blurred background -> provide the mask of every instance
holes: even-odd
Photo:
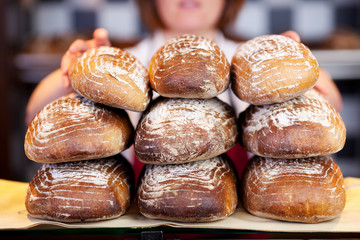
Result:
[[[31,92],[42,78],[59,67],[62,54],[66,51],[71,42],[78,38],[90,38],[93,30],[99,27],[107,28],[113,45],[122,48],[133,45],[148,34],[141,20],[135,2],[131,0],[0,0],[0,113],[0,178],[22,181],[30,181],[40,165],[26,158],[24,151],[24,138],[27,127],[24,122],[26,105]],[[333,156],[346,176],[360,177],[360,0],[247,0],[244,8],[240,11],[236,20],[227,30],[226,35],[240,41],[266,34],[279,33],[291,29],[299,33],[304,43],[310,47],[322,67],[329,71],[343,95],[344,105],[341,115],[347,127],[347,140],[344,149]]]

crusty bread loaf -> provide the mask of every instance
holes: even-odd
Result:
[[[244,112],[239,116],[239,130],[241,137],[242,145],[249,151],[259,156],[279,158],[301,158],[315,156],[321,156],[331,154],[339,151],[344,147],[346,136],[346,128],[338,112],[315,90],[310,90],[303,95],[283,103],[259,106],[252,105]]]
[[[134,146],[135,154],[141,162],[152,164],[173,164],[182,163],[206,159],[217,156],[225,152],[234,146],[237,140],[237,127],[234,113],[231,107],[217,98],[207,99],[183,99],[179,98],[175,99],[159,97],[143,115],[136,129]]]
[[[169,41],[155,53],[150,63],[149,70],[150,83],[152,88],[162,96],[174,98],[209,98],[217,96],[228,88],[230,81],[230,65],[226,57],[219,47],[212,41],[200,36],[190,35],[183,35]]]
[[[237,96],[242,100],[254,105],[259,105],[283,102],[292,98],[300,95],[314,86],[318,78],[319,72],[318,64],[315,58],[306,46],[287,37],[279,35],[265,35],[250,40],[239,46],[233,57],[231,66],[232,78],[232,89]]]
[[[237,191],[236,175],[226,155],[222,155],[211,159],[182,164],[162,165],[146,165],[144,174],[140,179],[137,195],[137,200],[140,213],[149,218],[186,222],[205,222],[218,220],[227,217],[235,211],[238,202]]]
[[[134,131],[133,127],[126,112],[120,109],[112,109],[93,102],[85,98],[72,93],[52,102],[42,109],[35,117],[28,127],[25,138],[25,152],[28,158],[34,161],[42,163],[52,163],[93,159],[107,157],[117,154],[131,145]]]
[[[112,107],[136,111],[144,111],[150,102],[149,89],[150,91],[148,73],[146,69],[140,62],[127,52],[118,48],[112,47],[102,47],[95,49],[91,49],[87,51],[74,61],[69,71],[69,77],[71,84],[75,91],[89,99]]]
[[[254,215],[261,217],[295,222],[314,223],[329,220],[338,217],[344,209],[346,199],[343,178],[341,171],[335,161],[329,156],[298,159],[279,159],[267,158],[255,156],[248,164],[243,174],[242,191],[243,204],[245,209]]]
[[[110,158],[75,162],[51,164],[43,164],[30,182],[26,197],[25,206],[30,215],[34,217],[65,222],[96,221],[114,218],[124,214],[130,206],[134,180],[132,170],[127,160],[119,155]]]

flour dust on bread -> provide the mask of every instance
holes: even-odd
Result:
[[[299,158],[315,156],[322,156],[335,153],[341,150],[344,146],[346,138],[346,129],[343,120],[339,114],[322,95],[315,90],[310,90],[303,95],[282,103],[258,106],[253,105],[240,115],[239,120],[239,128],[241,143],[248,151],[260,156],[278,158]]]
[[[129,207],[131,202],[134,181],[131,167],[125,158],[118,155],[110,158],[85,161],[51,164],[43,164],[30,182],[26,197],[25,205],[30,216],[37,218],[53,220],[63,222],[97,221],[115,218],[125,214]]]
[[[190,35],[186,34],[170,40],[155,53],[150,63],[149,70],[150,83],[152,88],[161,96],[175,98],[209,98],[217,96],[228,88],[230,81],[230,65],[226,57],[220,48],[212,41],[202,36]]]
[[[159,97],[143,115],[138,124],[135,134],[134,150],[137,157],[141,162],[152,164],[176,164],[206,159],[217,156],[225,152],[231,148],[236,144],[238,134],[234,111],[230,106],[217,98],[205,99],[195,99],[167,98]]]
[[[232,78],[232,89],[239,98],[244,101],[254,105],[259,105],[283,102],[295,97],[299,96],[314,86],[318,79],[319,71],[318,63],[313,55],[305,45],[287,37],[279,35],[265,35],[250,40],[239,46],[233,57],[231,66]]]
[[[103,47],[90,49],[76,59],[70,68],[69,73],[69,77],[71,84],[75,91],[89,99],[112,107],[135,111],[144,111],[150,102],[150,98],[149,91],[150,91],[148,73],[146,69],[137,59],[127,52],[121,49],[113,47]]]
[[[34,161],[42,163],[52,163],[74,161],[85,160],[108,157],[119,153],[129,147],[133,140],[134,129],[127,114],[124,110],[111,108],[98,104],[83,97],[78,96],[75,92],[54,101],[46,106],[37,114],[28,127],[25,138],[25,142],[24,146],[27,157]]]
[[[140,213],[150,218],[184,222],[205,222],[214,221],[225,218],[234,212],[238,204],[237,191],[236,175],[226,155],[222,155],[210,159],[181,164],[161,165],[146,165],[144,174],[141,178],[137,192],[137,201]]]
[[[340,216],[345,206],[346,199],[343,176],[339,167],[333,159],[329,156],[297,159],[283,159],[267,158],[256,156],[250,160],[243,174],[242,192],[243,204],[244,208],[252,214],[256,216],[273,219],[296,222],[311,223],[321,222],[333,219]]]

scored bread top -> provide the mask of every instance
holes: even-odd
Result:
[[[250,40],[239,46],[234,55],[232,61],[233,84],[232,88],[235,94],[241,99],[254,105],[271,104],[285,101],[302,94],[314,86],[317,81],[319,74],[318,64],[315,58],[306,46],[288,37],[277,35],[265,35]]]
[[[112,218],[122,215],[129,208],[134,181],[131,168],[128,162],[120,156],[103,159],[53,164],[43,164],[37,172],[29,184],[26,199],[26,207],[31,216],[65,222],[94,221]]]
[[[268,158],[256,156],[250,160],[243,176],[242,194],[244,202],[244,207],[251,213],[257,216],[275,219],[290,221],[311,223],[325,221],[339,216],[344,208],[345,204],[345,193],[343,177],[339,167],[331,157],[332,156],[328,156],[294,159],[282,159]]]
[[[91,100],[110,106],[135,111],[141,111],[145,110],[149,103],[150,99],[149,90],[149,82],[148,73],[146,69],[137,59],[127,52],[119,48],[102,46],[102,47],[90,49],[82,54],[72,65],[69,71],[69,78],[75,91]]]
[[[176,98],[209,98],[214,97],[226,90],[230,82],[230,65],[225,55],[217,45],[212,41],[204,37],[200,36],[186,34],[170,40],[155,53],[150,63],[149,70],[150,83],[152,88],[162,96]]]
[[[337,111],[316,90],[310,90],[303,95],[282,103],[258,106],[252,105],[240,116],[239,121],[241,125],[242,137],[242,143],[247,150],[257,155],[268,157],[295,158],[326,155],[339,151],[344,147],[346,136],[346,129],[343,120]]]
[[[297,98],[292,99],[286,102],[272,105],[254,106],[253,108],[251,120],[248,121],[246,131],[253,132],[272,125],[279,129],[291,126],[300,122],[312,122],[317,123],[325,127],[331,127],[335,130],[334,122],[337,122],[339,115],[335,108],[329,106],[329,104],[316,90],[312,90]]]
[[[54,101],[43,108],[35,117],[28,127],[25,138],[25,152],[29,159],[38,162],[49,163],[75,161],[93,159],[115,155],[125,149],[131,144],[134,131],[127,114],[124,110],[118,109],[112,109],[96,103],[78,95],[75,92]]]
[[[152,218],[156,218],[187,222],[210,221],[221,219],[233,213],[237,205],[237,188],[236,177],[233,167],[229,164],[229,160],[226,156],[222,155],[210,159],[181,164],[163,165],[146,165],[144,173],[140,180],[138,191],[138,203],[140,212],[146,216]]]
[[[237,127],[234,113],[231,107],[217,98],[205,99],[178,99],[164,98],[160,97],[154,103],[144,114],[137,127],[135,135],[135,143],[134,150],[139,160],[145,163],[160,164],[170,164],[181,163],[205,159],[216,156],[228,150],[235,145],[237,138]]]

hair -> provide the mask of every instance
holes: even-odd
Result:
[[[157,11],[155,0],[137,0],[137,2],[143,22],[147,28],[148,31],[152,32],[159,28],[165,28],[164,24],[161,20]],[[225,0],[225,4],[224,9],[222,15],[217,24],[217,28],[224,32],[227,25],[233,22],[237,15],[245,0]]]

